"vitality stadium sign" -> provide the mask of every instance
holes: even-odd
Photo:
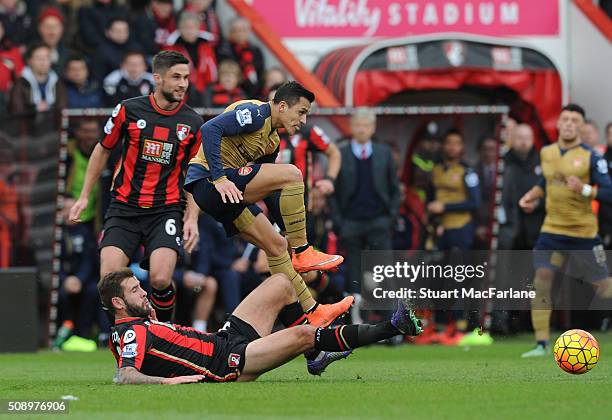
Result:
[[[393,37],[444,32],[457,32],[492,36],[559,35],[559,0],[517,0],[513,1],[491,0],[431,0],[427,1],[403,0],[296,0],[279,2],[275,0],[252,0],[252,6],[274,29],[281,37],[296,38],[335,37]]]

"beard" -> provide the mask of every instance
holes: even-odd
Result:
[[[148,308],[146,307],[132,305],[126,302],[127,305],[126,310],[127,314],[131,317],[148,317],[151,311],[150,305]]]
[[[162,87],[161,92],[161,93],[165,100],[166,100],[171,103],[174,103],[181,102],[182,99],[177,99],[174,95],[173,91],[170,91],[164,90]]]

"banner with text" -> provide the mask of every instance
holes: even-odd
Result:
[[[444,32],[456,32],[492,36],[554,36],[559,34],[560,16],[559,0],[488,0],[431,0],[427,1],[393,0],[292,0],[285,1],[267,0],[251,0],[252,6],[281,37],[296,38],[340,37],[396,37]]]
[[[609,276],[608,264],[612,255],[601,247],[596,247],[592,250],[568,251],[459,251],[362,251],[361,291],[364,309],[393,309],[398,299],[408,299],[416,309],[449,310],[520,310],[541,309],[594,310],[612,310],[612,280]],[[542,282],[533,281],[535,267],[553,270],[554,280],[551,288],[542,287]]]

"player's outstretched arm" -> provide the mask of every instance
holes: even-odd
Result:
[[[184,244],[184,248],[188,253],[192,252],[199,240],[198,219],[199,213],[199,209],[191,193],[185,192],[187,203],[183,220]]]
[[[545,193],[543,188],[537,184],[536,186],[532,187],[528,192],[523,195],[519,201],[519,206],[524,212],[529,213],[533,212],[537,206],[539,200],[544,197]]]
[[[98,143],[95,147],[90,157],[85,176],[84,184],[78,199],[73,205],[70,210],[69,216],[69,220],[74,223],[80,222],[80,214],[88,207],[88,198],[93,187],[99,178],[102,172],[106,167],[111,151]]]
[[[151,376],[143,374],[133,367],[118,368],[118,370],[113,380],[114,383],[122,385],[129,384],[164,384],[168,385],[188,383],[195,383],[205,379],[204,375],[198,375],[182,376],[170,378]]]

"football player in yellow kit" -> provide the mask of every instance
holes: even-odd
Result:
[[[315,95],[296,82],[287,82],[279,87],[273,100],[269,102],[250,100],[239,101],[229,106],[225,112],[205,123],[200,129],[203,141],[199,151],[189,164],[185,186],[193,195],[200,208],[222,223],[228,235],[240,234],[243,238],[259,247],[267,254],[271,274],[283,273],[290,279],[298,297],[299,303],[310,324],[317,326],[326,326],[350,309],[354,297],[347,297],[340,302],[332,305],[319,305],[314,299],[299,273],[317,270],[329,270],[339,265],[344,259],[338,255],[330,255],[314,250],[307,242],[304,197],[304,185],[301,172],[292,164],[274,164],[278,153],[280,140],[276,129],[282,127],[293,136],[304,124]],[[286,239],[277,232],[255,203],[271,195],[276,191],[280,191],[280,213],[286,229]],[[293,250],[293,258],[288,254],[287,241]]]
[[[535,348],[523,354],[522,357],[544,356],[548,353],[547,346],[550,337],[551,291],[555,271],[561,268],[566,259],[571,258],[575,261],[575,265],[583,269],[586,279],[593,284],[598,295],[607,298],[612,297],[612,278],[609,277],[603,245],[597,233],[598,229],[597,217],[592,212],[591,203],[594,199],[605,202],[612,202],[612,183],[609,176],[607,163],[596,151],[582,143],[579,134],[585,119],[585,112],[579,105],[569,104],[562,109],[557,124],[559,135],[557,142],[541,149],[541,164],[544,178],[541,183],[530,190],[519,200],[519,206],[528,213],[534,210],[540,199],[545,199],[546,216],[534,249],[534,265],[536,270],[534,282],[536,297],[532,301],[531,317],[537,343]]]

